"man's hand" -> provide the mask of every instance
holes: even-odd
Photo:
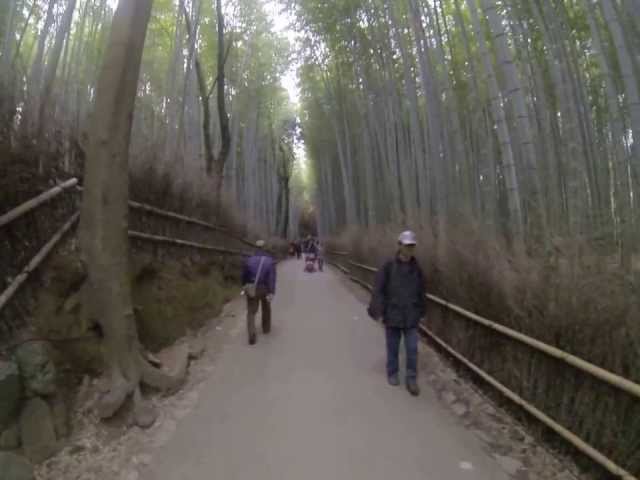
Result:
[[[370,305],[367,309],[367,314],[368,312],[369,317],[375,321],[379,321],[381,317],[381,316],[378,311],[371,306]]]
[[[274,294],[268,294],[267,297],[266,296],[268,302],[270,303],[272,302],[274,298]]]

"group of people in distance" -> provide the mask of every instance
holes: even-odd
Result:
[[[420,392],[417,381],[419,325],[426,315],[425,278],[423,271],[415,257],[416,235],[410,231],[404,231],[398,238],[398,247],[394,257],[385,262],[378,271],[372,296],[367,311],[370,317],[376,320],[382,320],[385,330],[387,363],[386,370],[388,383],[393,386],[400,385],[399,370],[399,354],[400,344],[403,338],[406,352],[406,368],[405,385],[410,394],[416,397]],[[262,332],[268,334],[271,329],[271,303],[275,295],[276,281],[276,263],[272,256],[265,251],[265,242],[261,240],[256,243],[257,251],[245,261],[242,275],[243,293],[247,299],[247,323],[249,344],[254,345],[257,339],[255,321],[255,317],[259,307],[262,308]],[[314,271],[316,261],[321,271],[324,260],[324,248],[318,240],[309,236],[303,241],[291,243],[290,255],[294,255],[299,259],[305,254],[305,271]],[[309,264],[311,262],[311,270],[307,270]]]
[[[312,273],[316,271],[316,264],[318,271],[322,272],[324,267],[324,248],[319,239],[309,236],[303,240],[292,241],[289,246],[289,255],[298,259],[301,259],[304,255],[304,270],[307,272]]]

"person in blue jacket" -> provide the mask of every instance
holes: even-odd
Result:
[[[403,336],[406,352],[406,388],[414,396],[419,395],[420,391],[417,381],[418,343],[419,338],[418,329],[419,323],[426,313],[425,278],[422,270],[414,255],[416,243],[416,236],[412,231],[405,231],[398,237],[398,250],[394,258],[386,262],[377,275],[374,289],[368,311],[369,315],[376,320],[382,319],[385,327],[387,356],[387,375],[389,384],[393,386],[399,385],[399,350],[400,342]]]
[[[274,259],[264,250],[265,244],[264,240],[260,240],[256,242],[257,251],[245,261],[243,269],[242,278],[243,292],[247,299],[247,324],[249,345],[254,345],[257,340],[257,335],[255,323],[255,317],[259,308],[261,308],[262,322],[262,327],[263,333],[268,334],[271,329],[271,303],[274,297],[276,289],[276,264]]]

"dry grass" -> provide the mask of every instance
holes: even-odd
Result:
[[[427,273],[428,290],[470,310],[576,355],[640,383],[640,329],[637,285],[620,271],[613,269],[581,246],[580,257],[591,259],[576,267],[577,252],[570,248],[557,251],[552,262],[537,258],[511,256],[505,245],[483,234],[479,228],[468,226],[450,229],[446,239],[437,240],[429,228],[419,229],[418,256]],[[631,472],[640,472],[640,403],[629,396],[592,379],[572,368],[432,305],[428,322],[435,332],[466,356]],[[366,231],[349,230],[331,242],[334,249],[351,251],[359,262],[378,266],[395,251],[395,240],[401,227],[375,227]]]
[[[224,278],[220,264],[202,261],[196,266],[187,261],[170,260],[159,263],[151,261],[143,263],[144,273],[140,268],[133,284],[133,296],[136,307],[136,316],[138,331],[142,342],[148,349],[155,351],[172,344],[175,340],[186,335],[190,329],[195,331],[207,322],[218,316],[224,305],[237,293],[238,287]]]
[[[139,231],[242,250],[250,249],[241,239],[256,239],[259,235],[248,231],[241,214],[226,204],[218,211],[213,200],[213,191],[199,194],[191,192],[188,184],[178,189],[170,176],[160,174],[153,168],[144,168],[133,164],[130,176],[130,197],[134,200],[203,220],[226,228],[228,232],[224,234],[200,227],[157,217],[131,210],[130,227]],[[80,196],[77,192],[69,191],[3,228],[3,234],[0,238],[0,289],[5,288],[13,278],[79,206]],[[52,155],[45,163],[45,172],[38,173],[38,152],[29,150],[15,151],[4,151],[0,149],[0,214],[41,193],[60,181],[76,175],[82,183],[82,164],[73,172],[65,170],[64,164]],[[46,271],[49,265],[45,264],[29,281],[13,302],[0,315],[0,343],[10,342],[15,333],[33,322],[33,316],[40,290],[46,290],[41,273]],[[192,253],[182,250],[161,247],[132,244],[134,255],[143,251],[153,251],[160,261],[171,262],[171,257],[179,258]],[[270,239],[270,246],[284,253],[287,248],[277,239]],[[229,281],[226,262],[220,272],[225,277],[225,283]]]
[[[228,228],[237,235],[245,235],[249,233],[243,223],[240,212],[234,210],[230,201],[223,199],[223,205],[218,212],[213,193],[213,180],[211,180],[212,189],[209,195],[203,195],[192,192],[187,186],[183,189],[177,190],[173,180],[169,175],[160,173],[152,167],[133,169],[130,174],[130,196],[132,200],[152,205],[156,207],[185,215]]]

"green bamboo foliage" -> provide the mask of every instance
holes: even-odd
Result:
[[[640,30],[633,20],[639,13],[635,2],[618,0],[576,2],[529,0],[340,0],[329,10],[313,0],[293,0],[300,28],[307,35],[302,72],[304,130],[320,207],[320,223],[327,234],[352,225],[403,223],[430,225],[445,239],[448,226],[473,221],[495,235],[509,239],[513,247],[548,253],[562,239],[583,241],[610,254],[619,254],[622,265],[631,266],[632,250],[638,236],[637,219],[638,145],[639,79],[638,50]]]
[[[98,73],[113,17],[112,2],[108,0],[12,0],[0,2],[0,144],[15,150],[35,151],[41,157],[43,170],[53,167],[67,171],[68,175],[81,173],[83,160],[86,154],[87,126],[94,104]],[[203,106],[198,83],[197,62],[207,89],[210,120],[209,130],[213,150],[219,151],[221,143],[216,85],[218,63],[216,0],[155,0],[145,45],[133,127],[131,169],[139,173],[153,171],[175,195],[211,199],[214,179],[206,173]],[[225,103],[230,120],[231,147],[222,177],[225,196],[230,205],[242,205],[249,224],[262,227],[271,234],[283,233],[283,218],[289,215],[283,207],[288,184],[282,177],[290,176],[292,158],[288,152],[284,160],[280,144],[292,142],[296,111],[280,81],[291,59],[291,47],[284,36],[275,32],[264,0],[222,1],[225,27],[224,38]],[[188,22],[194,30],[189,35]]]

